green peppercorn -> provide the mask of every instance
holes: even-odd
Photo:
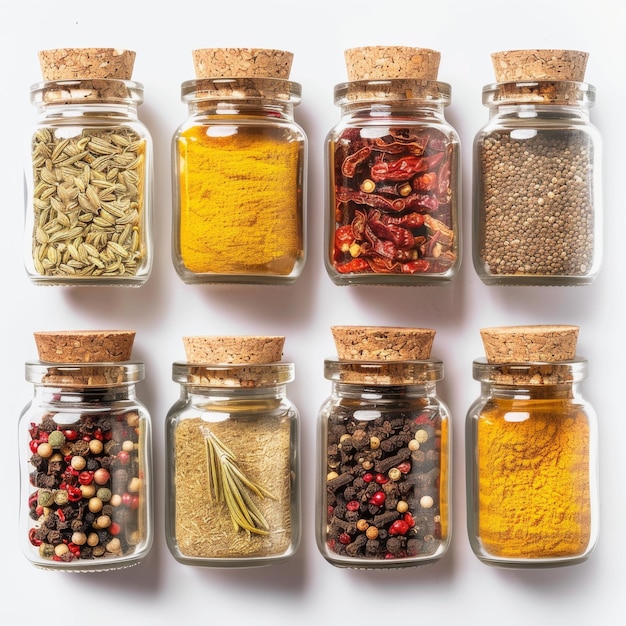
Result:
[[[53,448],[57,449],[63,446],[66,442],[66,438],[64,434],[60,431],[54,431],[49,434],[48,438],[48,442]]]

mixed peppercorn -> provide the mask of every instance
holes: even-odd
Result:
[[[442,522],[440,506],[441,451],[441,416],[438,410],[427,408],[417,411],[387,413],[370,421],[356,420],[352,412],[338,407],[329,419],[327,441],[327,531],[326,544],[333,553],[355,559],[395,559],[434,555],[442,543]]]
[[[30,475],[30,483],[34,489],[29,497],[29,513],[33,523],[29,530],[29,542],[37,548],[41,558],[64,562],[122,556],[131,553],[142,539],[141,523],[143,478],[140,474],[139,465],[141,418],[136,410],[113,414],[84,414],[68,423],[63,423],[63,418],[72,417],[65,413],[47,413],[39,423],[32,422],[29,429],[30,463],[34,469]]]

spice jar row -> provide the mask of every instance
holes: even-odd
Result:
[[[430,355],[436,331],[422,328],[338,326],[331,328],[339,356],[325,360],[324,373],[333,388],[318,412],[317,447],[316,541],[321,555],[332,565],[349,568],[396,568],[435,562],[447,552],[451,535],[451,422],[448,408],[438,395],[437,384],[443,377],[443,363]],[[143,379],[143,364],[130,359],[134,332],[127,331],[35,332],[40,360],[26,363],[26,379],[34,384],[35,396],[21,414],[19,433],[21,473],[20,541],[28,560],[41,569],[80,572],[111,570],[136,565],[149,553],[153,538],[151,416],[135,394],[135,384]],[[180,395],[166,416],[165,536],[171,555],[182,564],[212,567],[251,567],[280,563],[296,554],[301,536],[300,420],[298,410],[286,396],[286,385],[294,380],[294,364],[282,361],[284,336],[184,337],[186,361],[173,363],[173,380],[180,385]],[[466,417],[467,520],[470,545],[481,562],[503,567],[544,567],[576,564],[592,553],[598,534],[596,423],[594,411],[581,395],[580,384],[587,374],[586,359],[576,356],[577,326],[530,326],[481,329],[487,358],[474,361],[474,378],[481,383],[481,393]]]
[[[461,165],[459,136],[443,115],[452,98],[450,85],[438,80],[440,53],[430,49],[395,46],[370,46],[345,51],[348,81],[335,86],[335,104],[341,108],[341,119],[326,137],[325,268],[335,285],[446,284],[457,275],[461,260]],[[196,77],[182,84],[181,95],[188,108],[188,119],[174,132],[172,258],[178,275],[187,283],[291,284],[301,275],[306,259],[307,136],[293,117],[301,98],[301,84],[289,80],[293,54],[273,49],[219,48],[192,51]],[[584,82],[587,53],[569,50],[516,50],[492,54],[497,82],[483,89],[483,103],[489,107],[489,122],[474,138],[473,259],[478,276],[488,285],[584,285],[593,281],[602,264],[601,137],[589,120],[589,107],[595,102],[595,87]],[[34,284],[141,286],[149,277],[152,265],[152,139],[136,113],[143,99],[143,85],[131,80],[135,52],[102,48],[44,50],[39,53],[44,81],[31,87],[31,97],[38,110],[26,176],[25,266]]]

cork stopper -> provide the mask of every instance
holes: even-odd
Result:
[[[366,80],[393,79],[426,80],[437,81],[440,58],[440,53],[432,49],[401,46],[371,46],[348,49],[344,53],[349,81]]]
[[[381,327],[354,326],[333,326],[331,330],[339,358],[343,360],[358,361],[390,361],[423,360],[429,359],[435,334],[435,330],[420,328]]]
[[[210,48],[192,50],[194,66],[197,79],[217,78],[266,78],[289,79],[293,57],[291,52],[273,49],[251,48]]]
[[[38,55],[41,69],[44,80],[49,81],[81,79],[108,79],[131,80],[136,53],[128,50],[109,48],[61,48],[40,51]]]
[[[182,337],[188,362],[206,364],[269,364],[281,361],[285,337],[281,336],[195,336],[191,337]]]
[[[563,325],[538,325],[534,326],[518,326],[490,328],[485,328],[480,331],[487,359],[489,363],[559,362],[574,359],[576,355],[576,347],[579,328],[575,326]]]
[[[132,348],[136,331],[104,331],[49,331],[35,332],[34,335],[40,360],[51,363],[103,363],[127,361],[131,358]]]
[[[584,81],[588,53],[574,50],[535,49],[533,50],[516,50],[493,53],[491,56],[497,82],[552,81],[571,81],[580,82]]]

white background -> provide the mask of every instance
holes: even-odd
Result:
[[[617,1],[398,0],[327,1],[151,2],[118,1],[60,2],[22,0],[3,4],[0,13],[2,214],[4,221],[0,250],[3,284],[0,376],[5,448],[0,457],[2,481],[0,617],[61,624],[212,623],[286,624],[295,622],[344,624],[377,623],[556,624],[623,623],[626,543],[626,494],[623,345],[624,237],[624,187],[626,163],[624,120],[625,8]],[[331,388],[323,376],[323,359],[335,353],[329,327],[334,324],[427,326],[437,329],[433,353],[445,362],[446,377],[438,392],[451,409],[454,432],[453,536],[449,553],[433,566],[384,572],[340,570],[326,563],[314,543],[315,424],[318,410]],[[156,499],[154,548],[142,565],[125,571],[86,575],[42,572],[29,565],[17,543],[18,472],[16,425],[20,411],[33,394],[24,377],[24,361],[36,357],[33,330],[134,329],[137,333],[133,357],[145,361],[147,377],[137,390],[153,419]],[[431,47],[442,52],[439,79],[452,84],[452,104],[445,115],[461,135],[463,162],[463,267],[453,284],[441,287],[336,287],[323,268],[324,137],[340,116],[333,102],[333,85],[346,79],[343,51],[349,47],[380,44]],[[591,372],[582,390],[598,412],[600,432],[601,522],[599,547],[585,564],[553,570],[509,571],[484,566],[471,554],[465,530],[463,427],[466,411],[480,390],[471,373],[472,360],[483,353],[478,329],[485,326],[530,323],[563,323],[580,325],[579,354],[588,358]],[[180,100],[180,83],[193,77],[192,49],[223,46],[276,47],[295,53],[291,78],[303,85],[303,100],[295,115],[309,136],[308,259],[304,274],[292,287],[187,286],[177,277],[170,259],[171,203],[170,140],[188,112]],[[294,560],[271,568],[231,571],[194,568],[177,564],[166,549],[163,532],[163,421],[180,390],[171,380],[171,363],[184,357],[182,336],[196,334],[285,334],[285,359],[296,363],[296,381],[287,388],[302,417],[303,542]],[[155,261],[151,279],[140,289],[39,287],[31,285],[22,267],[21,235],[23,214],[22,149],[36,110],[29,103],[29,86],[41,79],[36,52],[47,47],[124,47],[137,51],[134,78],[145,85],[145,101],[138,113],[153,135],[155,158]],[[604,136],[605,258],[600,277],[589,287],[485,287],[472,270],[470,242],[471,148],[474,135],[488,119],[480,98],[482,86],[494,80],[490,53],[515,48],[572,48],[590,52],[586,79],[597,87],[597,103],[590,115]]]

